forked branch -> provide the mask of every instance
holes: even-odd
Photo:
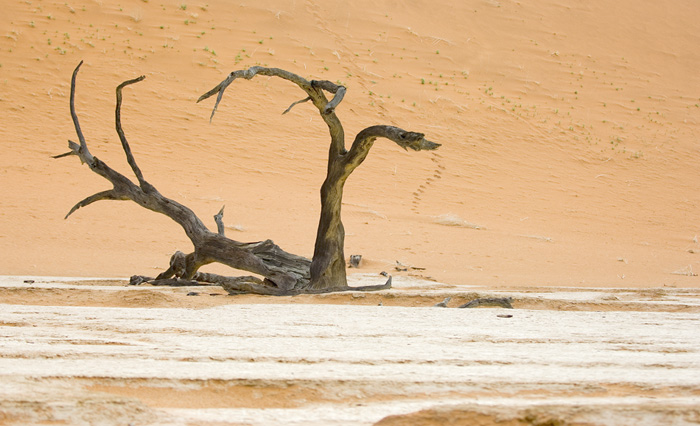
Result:
[[[282,114],[283,115],[289,112],[295,106],[301,103],[304,103],[312,100],[312,98],[311,97],[307,97],[307,98],[297,101],[291,104]]]
[[[255,66],[245,70],[239,70],[231,72],[223,81],[207,92],[199,97],[197,103],[212,96],[218,94],[211,116],[212,119],[220,102],[226,88],[237,78],[244,78],[249,80],[258,75],[263,75],[281,78],[289,81],[295,84],[308,94],[311,99],[316,101],[321,92],[318,90],[324,90],[335,95],[331,103],[324,99],[323,109],[327,107],[323,113],[328,113],[332,112],[342,100],[346,91],[345,87],[325,80],[313,80],[309,81],[298,75],[282,69]],[[307,101],[305,99],[300,102]]]
[[[160,278],[167,279],[175,275],[179,279],[191,280],[196,276],[200,267],[209,263],[218,262],[236,269],[247,270],[265,277],[265,282],[271,286],[283,290],[290,290],[297,286],[301,288],[308,282],[310,260],[287,253],[268,240],[260,243],[242,243],[226,238],[222,233],[214,233],[209,230],[191,209],[171,199],[164,197],[151,185],[146,181],[137,165],[122,128],[121,118],[122,88],[143,80],[142,77],[126,81],[117,87],[117,104],[115,114],[115,126],[128,162],[139,182],[139,186],[90,154],[79,124],[74,106],[76,79],[80,64],[73,73],[71,84],[71,114],[81,144],[69,141],[70,154],[79,156],[82,161],[87,163],[93,171],[109,181],[113,185],[112,189],[93,194],[79,202],[69,211],[68,216],[80,208],[101,200],[131,200],[143,207],[165,215],[181,225],[183,229],[194,245],[195,251],[188,255],[176,256],[185,260],[181,263],[173,264]],[[58,158],[69,154],[61,154]],[[222,224],[221,219],[216,220]]]
[[[255,66],[245,70],[239,70],[231,72],[224,80],[212,89],[201,96],[196,102],[200,102],[218,93],[217,98],[210,117],[211,122],[215,113],[222,98],[224,92],[231,83],[238,78],[244,78],[249,80],[258,75],[274,76],[285,79],[294,83],[308,93],[310,97],[313,97],[310,92],[311,88],[311,83],[305,79],[295,74],[281,69]]]
[[[226,88],[238,78],[251,79],[257,75],[276,77],[289,81],[295,84],[309,96],[301,100],[293,103],[283,113],[288,113],[295,105],[311,100],[316,107],[329,128],[331,136],[331,148],[334,154],[341,154],[345,152],[343,127],[336,115],[335,110],[342,100],[346,92],[346,87],[324,80],[313,80],[309,81],[298,75],[282,69],[255,66],[248,69],[233,71],[220,83],[200,97],[197,102],[201,101],[217,94],[217,98],[210,117],[211,122]],[[324,90],[334,95],[330,102],[324,94]]]

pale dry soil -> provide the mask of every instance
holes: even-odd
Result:
[[[0,425],[54,424],[155,425],[363,425],[380,424],[619,425],[696,424],[700,419],[700,331],[700,290],[671,288],[646,289],[542,288],[492,289],[441,284],[408,277],[396,277],[394,289],[375,293],[350,293],[289,297],[229,296],[219,287],[162,288],[149,286],[128,286],[126,280],[62,279],[35,277],[3,277],[0,281]],[[513,309],[494,308],[456,309],[458,305],[478,297],[513,297]],[[368,274],[351,275],[352,285],[366,284],[383,278]],[[432,307],[449,296],[448,308]]]

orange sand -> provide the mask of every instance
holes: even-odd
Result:
[[[540,0],[527,2],[483,0],[469,2],[325,1],[189,1],[4,1],[0,33],[0,138],[4,147],[0,162],[0,273],[7,275],[118,276],[155,273],[166,266],[172,252],[191,248],[183,232],[170,220],[126,202],[99,202],[62,219],[75,202],[110,185],[72,157],[53,161],[49,156],[67,152],[66,139],[76,139],[68,111],[69,80],[76,63],[85,60],[78,79],[77,108],[92,153],[124,173],[128,171],[113,125],[114,89],[121,81],[145,74],[147,80],[126,90],[123,112],[125,130],[145,177],[163,193],[191,207],[214,228],[212,217],[225,203],[229,236],[244,242],[270,238],[290,252],[311,256],[319,210],[318,189],[324,177],[328,134],[312,105],[300,104],[284,117],[280,113],[304,94],[289,82],[261,77],[230,86],[212,124],[208,120],[214,101],[194,102],[233,70],[259,64],[284,68],[308,78],[341,81],[349,90],[338,110],[349,140],[366,125],[390,124],[421,133],[444,146],[436,153],[405,152],[387,141],[378,141],[365,163],[349,178],[345,196],[346,254],[364,255],[363,273],[392,269],[395,262],[427,268],[421,274],[443,282],[492,286],[554,285],[559,286],[698,287],[700,280],[700,181],[697,177],[700,128],[700,3],[692,0],[665,2]]]

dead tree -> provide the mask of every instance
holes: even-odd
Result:
[[[376,139],[382,137],[392,140],[405,149],[432,150],[441,145],[426,140],[421,133],[408,132],[392,126],[372,126],[361,131],[356,137],[349,151],[345,149],[343,128],[334,110],[342,100],[346,89],[328,81],[308,81],[297,75],[281,69],[257,67],[233,72],[213,89],[200,97],[199,101],[219,93],[212,113],[212,119],[226,88],[238,77],[250,79],[257,75],[280,77],[296,84],[307,93],[308,97],[291,105],[286,112],[299,103],[310,101],[314,104],[327,124],[331,135],[327,177],[321,189],[321,213],[314,253],[312,260],[286,252],[269,240],[252,243],[240,243],[224,236],[223,209],[215,216],[218,232],[211,232],[191,209],[160,194],[156,188],[146,181],[134,158],[121,125],[122,88],[143,80],[144,76],[121,83],[116,90],[115,126],[128,162],[138,182],[134,183],[91,154],[80,127],[74,103],[77,74],[82,62],[74,70],[71,81],[70,110],[79,143],[69,141],[70,151],[54,158],[76,155],[96,173],[109,181],[113,188],[90,196],[79,202],[70,210],[66,218],[78,209],[100,200],[130,200],[145,208],[166,215],[180,225],[194,246],[194,252],[187,254],[177,251],[171,258],[169,268],[154,279],[141,276],[132,276],[132,284],[147,281],[155,284],[178,285],[185,283],[209,283],[222,286],[231,293],[239,292],[272,295],[282,295],[353,290],[369,291],[390,288],[391,278],[383,285],[360,287],[347,287],[344,254],[344,231],[340,216],[343,186],[350,173],[363,162]],[[230,277],[198,272],[199,267],[216,262],[265,277],[261,279],[253,276]],[[335,94],[329,102],[323,91]]]

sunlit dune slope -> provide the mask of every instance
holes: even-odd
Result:
[[[0,29],[1,195],[0,240],[1,274],[104,276],[152,275],[166,266],[172,252],[192,247],[182,231],[169,219],[126,202],[99,202],[62,219],[77,201],[110,185],[73,157],[55,160],[49,157],[67,151],[67,139],[76,139],[68,108],[70,74],[80,60],[85,61],[78,77],[76,107],[92,153],[125,174],[129,171],[114,130],[114,89],[121,81],[145,74],[146,80],[125,90],[123,117],[125,130],[144,176],[164,194],[187,205],[214,228],[212,216],[225,204],[228,236],[244,242],[270,238],[289,251],[311,256],[328,145],[327,129],[312,104],[300,104],[285,116],[280,113],[305,95],[290,82],[264,77],[235,82],[227,91],[212,123],[208,121],[214,101],[194,102],[233,70],[259,65],[283,68],[310,79],[326,79],[346,85],[349,91],[337,111],[346,129],[347,145],[363,127],[386,123],[422,133],[443,146],[436,153],[406,152],[385,139],[377,142],[365,163],[347,180],[343,220],[347,231],[346,254],[363,254],[362,272],[413,273],[450,283],[492,285],[646,286],[698,286],[700,267],[700,180],[697,173],[700,150],[700,2],[689,0],[664,2],[541,0],[525,2],[503,1],[275,1],[235,2],[215,0],[202,1],[5,1]],[[422,269],[395,272],[395,261]]]

